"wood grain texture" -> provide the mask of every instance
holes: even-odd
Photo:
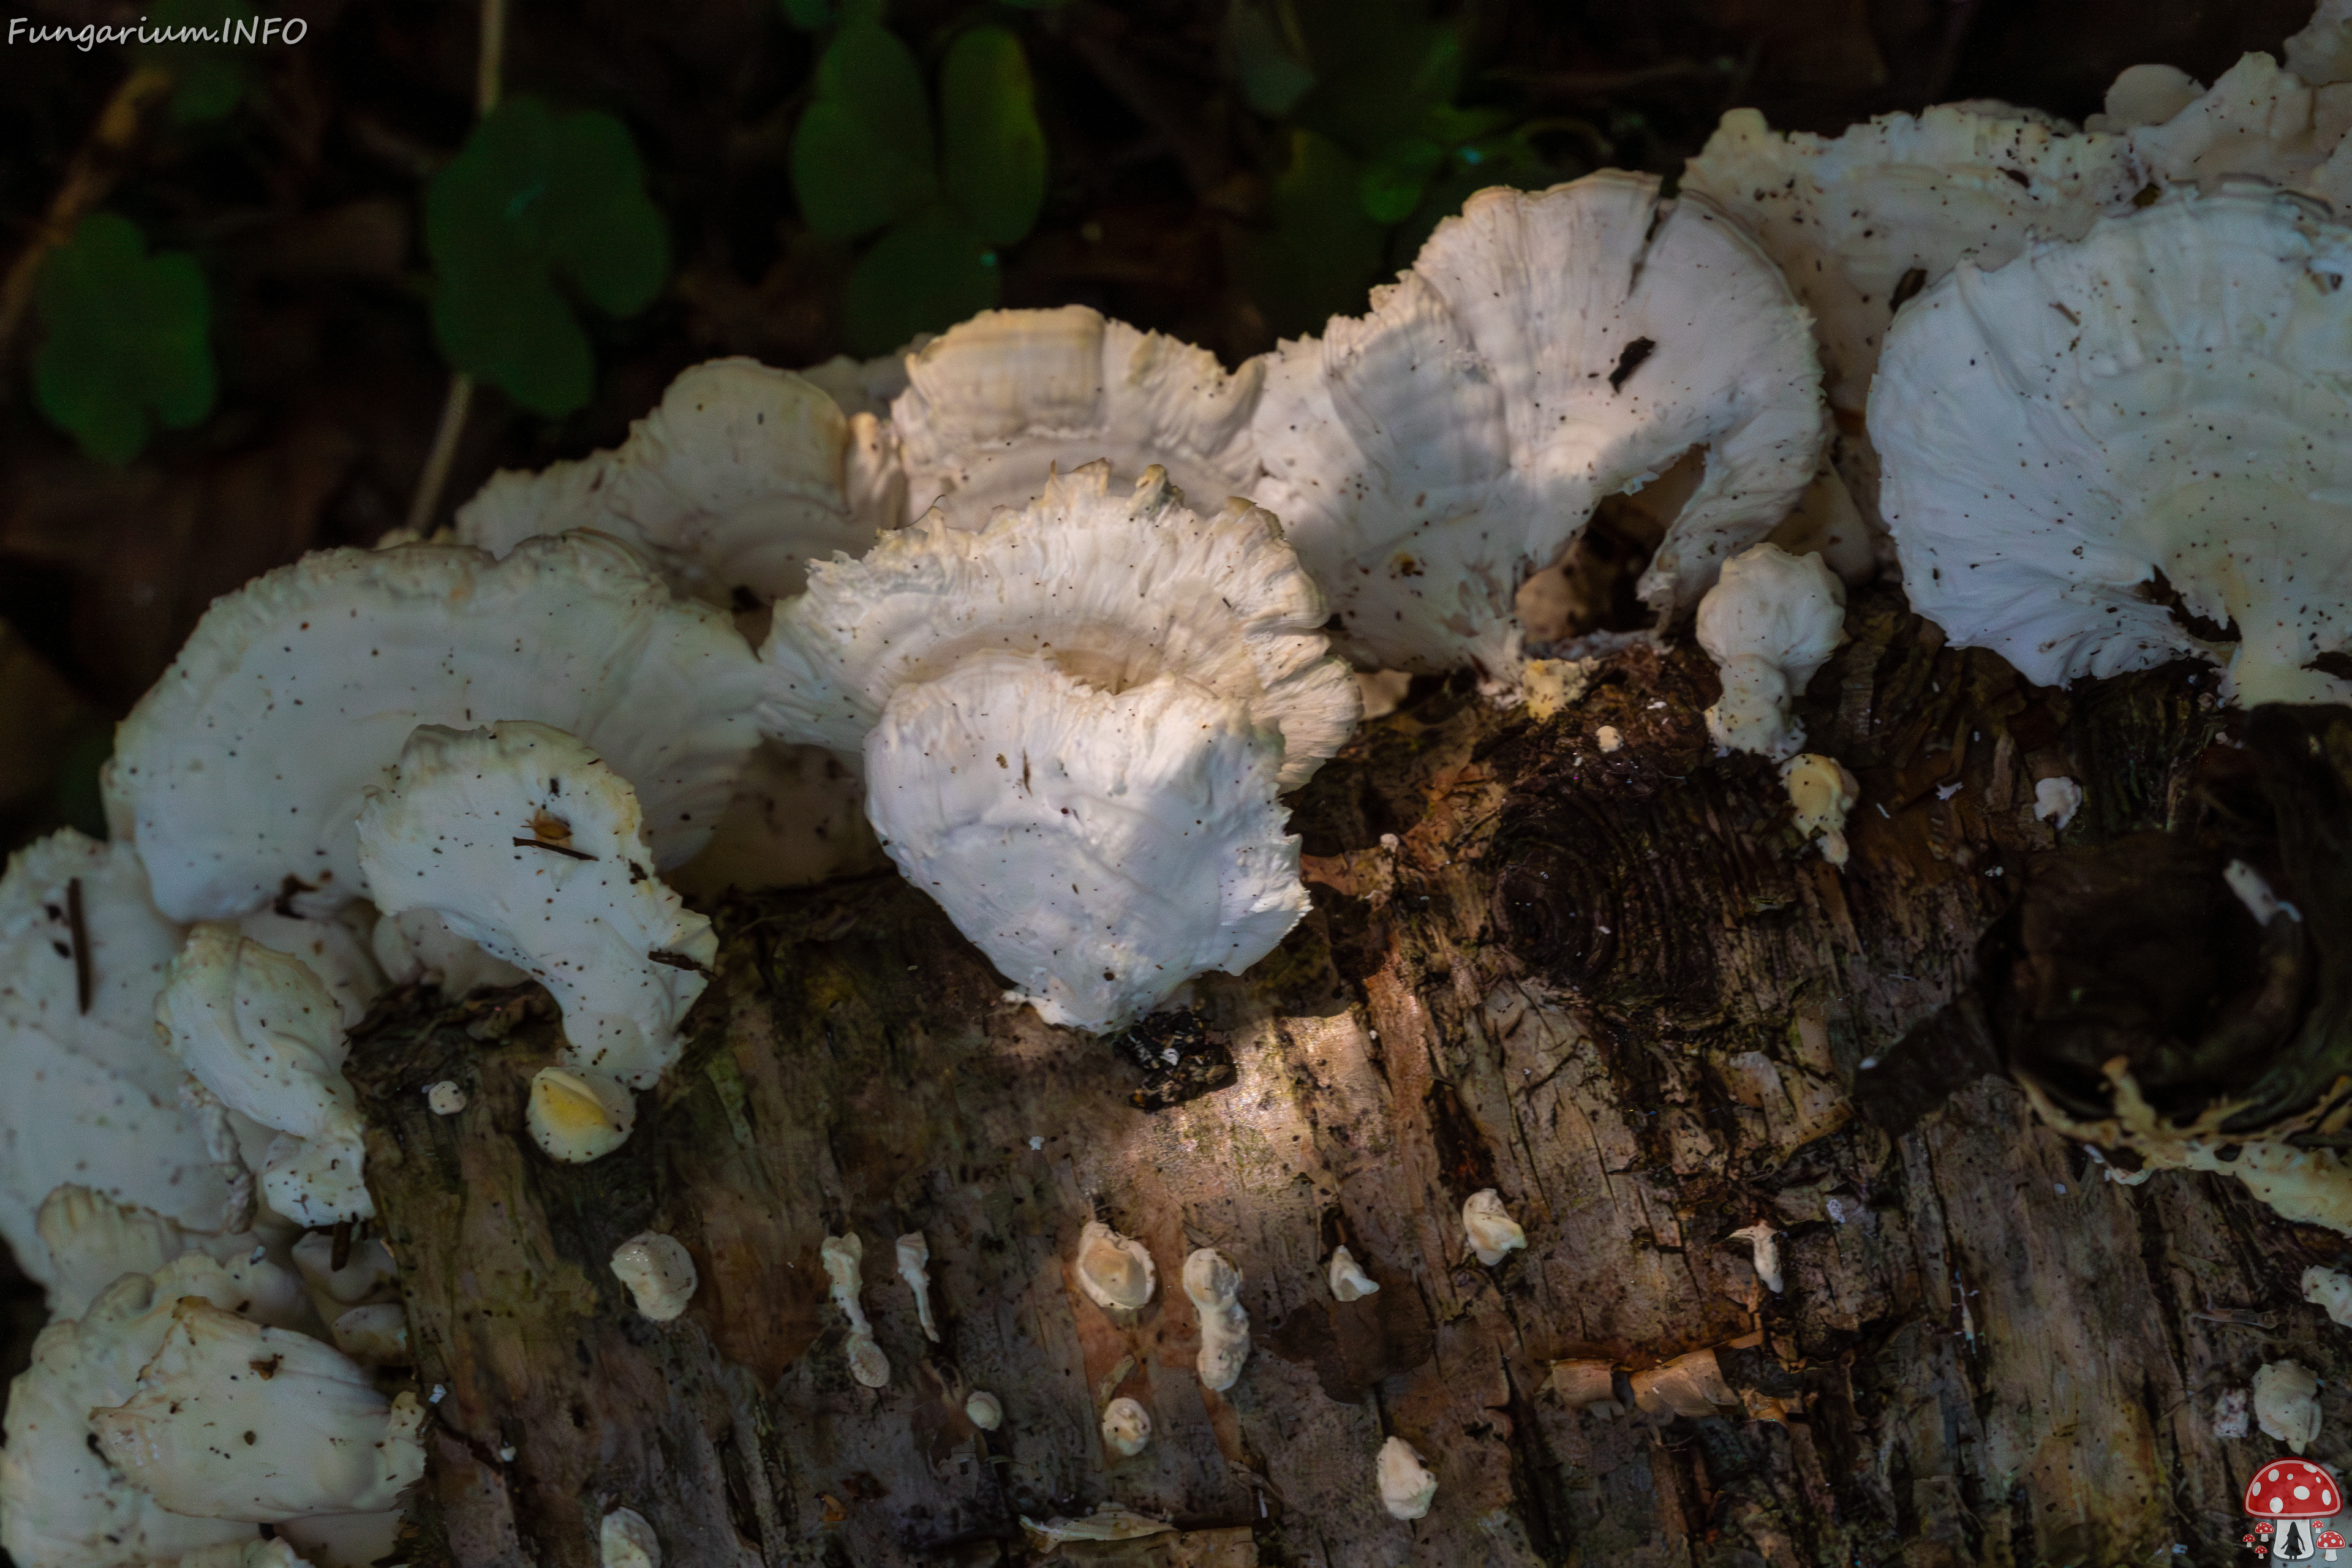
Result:
[[[1440,690],[1372,727],[1297,798],[1315,911],[1250,975],[1199,984],[1200,1021],[1233,1055],[1233,1084],[1160,1111],[1135,1107],[1139,1070],[1104,1041],[1040,1025],[931,905],[892,876],[722,904],[719,974],[692,1018],[693,1044],[618,1153],[584,1168],[547,1163],[522,1131],[525,1086],[559,1041],[530,992],[451,1007],[411,994],[379,1015],[349,1068],[370,1109],[370,1180],[402,1270],[424,1384],[445,1388],[412,1563],[589,1565],[602,1511],[625,1504],[654,1521],[673,1563],[981,1564],[1030,1561],[1018,1521],[1115,1503],[1174,1520],[1184,1533],[1064,1552],[1071,1561],[1368,1565],[2142,1563],[2182,1542],[2200,1563],[2235,1553],[2237,1487],[2276,1444],[2214,1438],[2211,1399],[2290,1352],[2329,1380],[2317,1458],[2338,1459],[2352,1361],[2294,1279],[2333,1242],[2291,1230],[2221,1179],[2168,1174],[2126,1189],[2034,1121],[2012,1085],[1896,1044],[1973,980],[1979,943],[2055,837],[2031,816],[2036,775],[2067,773],[2091,788],[2076,839],[2163,826],[2215,721],[2178,668],[2060,696],[2026,688],[1993,658],[1938,649],[1887,595],[1864,595],[1805,707],[1814,741],[1862,777],[1853,862],[1841,875],[1799,845],[1770,769],[1708,753],[1701,715],[1715,679],[1692,651],[1616,655],[1574,707],[1545,725]],[[1626,1374],[1709,1346],[1743,1402],[1705,1420],[1591,1413],[1546,1390],[1553,1360],[1600,1356]],[[1235,1388],[1203,1392],[1181,1260],[1205,1245],[1240,1265],[1255,1349]],[[1162,1289],[1131,1321],[1115,1321],[1078,1292],[1069,1260],[1089,1217],[1148,1245]],[[675,1323],[640,1320],[604,1260],[642,1228],[676,1235],[697,1258],[700,1292]],[[817,1248],[848,1229],[866,1241],[866,1306],[894,1373],[881,1391],[851,1381]],[[1406,1525],[1381,1510],[1372,1460],[1390,1434],[1412,1442],[1441,1483],[1430,1517]],[[1531,1241],[1493,1269],[1466,1256],[1461,1203],[1496,1187]],[[942,1342],[923,1340],[890,1243],[925,1233]],[[1150,1410],[1156,1436],[1134,1459],[1106,1451],[1096,1420],[1118,1394]],[[1785,1229],[1786,1291],[1765,1292],[1734,1230],[1761,1219]],[[1876,1071],[1931,1081],[1939,1064],[1953,1079],[1903,1113],[1856,1114]],[[1347,1305],[1330,1298],[1323,1266],[1343,1240],[1381,1290]],[[1004,1427],[979,1435],[961,1414],[971,1388],[1003,1400]],[[445,1077],[467,1088],[466,1111],[433,1117],[421,1091]],[[2197,1316],[2215,1306],[2268,1312],[2268,1330]]]

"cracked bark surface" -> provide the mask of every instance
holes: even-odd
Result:
[[[1711,756],[1701,716],[1716,680],[1695,649],[1614,655],[1569,709],[1545,723],[1441,690],[1372,725],[1297,799],[1315,912],[1248,976],[1203,980],[1175,1105],[1113,1044],[1039,1024],[930,904],[892,876],[722,904],[719,973],[693,1016],[693,1042],[619,1152],[583,1168],[551,1164],[522,1131],[527,1081],[561,1042],[535,994],[395,998],[365,1030],[349,1067],[371,1116],[369,1179],[403,1273],[421,1384],[443,1387],[411,1563],[591,1564],[604,1509],[627,1505],[654,1522],[671,1563],[986,1564],[1030,1561],[1018,1521],[1115,1503],[1174,1520],[1179,1531],[1062,1555],[1139,1564],[2028,1563],[2234,1557],[2241,1483],[2278,1445],[2212,1436],[2212,1398],[2290,1353],[2328,1380],[2317,1459],[2338,1460],[2352,1363],[2295,1279],[2341,1241],[2284,1225],[2224,1178],[2168,1173],[2127,1188],[2038,1124],[1957,1012],[1918,1029],[1975,979],[1979,944],[2056,837],[2031,816],[2036,776],[2073,775],[2090,795],[2067,840],[2090,845],[2174,817],[2217,720],[2180,667],[2057,694],[2026,687],[1992,657],[1942,650],[1891,594],[1864,594],[1803,709],[1813,739],[1863,781],[1843,874],[1800,846],[1768,765]],[[1704,1420],[1590,1413],[1546,1388],[1551,1361],[1604,1357],[1625,1373],[1708,1346],[1743,1402]],[[1180,1263],[1203,1245],[1240,1265],[1255,1350],[1235,1388],[1204,1393]],[[1128,1323],[1082,1296],[1069,1264],[1080,1226],[1096,1216],[1151,1248],[1161,1290]],[[605,1264],[614,1245],[648,1227],[686,1243],[702,1285],[677,1322],[642,1321]],[[894,1370],[881,1391],[852,1382],[817,1248],[851,1228],[866,1241],[865,1306]],[[1441,1483],[1428,1518],[1401,1524],[1379,1506],[1373,1457],[1391,1433],[1418,1448]],[[1491,1270],[1466,1256],[1461,1204],[1497,1187],[1530,1244]],[[941,1342],[923,1340],[890,1240],[925,1233]],[[1152,1413],[1151,1446],[1122,1460],[1097,1436],[1101,1405],[1123,1394]],[[1784,1228],[1785,1292],[1765,1292],[1733,1230],[1761,1219]],[[1348,1305],[1330,1298],[1323,1268],[1343,1240],[1381,1289]],[[969,1388],[1003,1399],[1003,1428],[979,1435],[961,1415]],[[432,1116],[422,1090],[447,1077],[471,1097],[458,1116]]]

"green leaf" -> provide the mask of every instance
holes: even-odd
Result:
[[[175,79],[169,110],[174,122],[190,125],[222,120],[240,104],[252,86],[251,54],[255,42],[210,43],[179,42],[137,45],[133,56],[139,65],[167,69]],[[252,6],[244,0],[157,0],[143,10],[146,28],[176,27],[228,28],[257,19]]]
[[[795,131],[791,153],[792,179],[804,218],[818,232],[849,238],[873,231],[930,201],[936,193],[931,123],[919,66],[905,44],[877,24],[861,21],[845,26],[819,58],[814,98]]]
[[[882,354],[901,345],[919,332],[940,331],[995,305],[1000,287],[998,258],[986,239],[943,203],[935,203],[906,216],[885,232],[859,259],[850,277],[845,303],[845,329],[851,349],[861,355]]]
[[[947,197],[985,238],[997,245],[1012,245],[1026,236],[1034,226],[1045,194],[1046,155],[1044,133],[1034,113],[1030,73],[1018,38],[1003,26],[985,26],[968,30],[950,48],[942,66],[940,82],[941,174]]]
[[[117,215],[100,213],[85,217],[69,240],[45,259],[36,284],[35,307],[47,333],[32,367],[36,398],[44,414],[101,462],[125,464],[144,447],[153,420],[173,429],[192,426],[210,413],[217,389],[209,342],[210,310],[207,286],[194,257],[180,251],[147,255],[144,239],[133,225]]]
[[[1257,112],[1271,118],[1284,117],[1316,83],[1315,71],[1300,58],[1294,40],[1286,37],[1279,21],[1257,0],[1232,0],[1226,14],[1224,38],[1244,100]]]
[[[1460,33],[1454,26],[1428,21],[1422,0],[1291,0],[1318,79],[1316,87],[1298,100],[1292,116],[1297,124],[1321,132],[1358,156],[1373,154],[1402,131],[1419,135],[1428,111],[1450,104],[1459,89],[1465,63]]]
[[[1318,330],[1331,315],[1361,311],[1366,302],[1366,289],[1381,259],[1382,228],[1367,215],[1361,197],[1361,169],[1335,142],[1308,130],[1290,132],[1289,163],[1272,186],[1269,231],[1245,237],[1235,258],[1240,273],[1268,323],[1276,332],[1287,335]]]
[[[586,337],[556,284],[560,279],[608,315],[627,316],[642,310],[658,294],[668,269],[668,245],[661,216],[644,192],[642,164],[625,129],[611,116],[593,111],[559,112],[535,98],[509,98],[479,123],[461,153],[427,184],[425,237],[436,275],[433,317],[437,340],[453,364],[542,414],[558,416],[584,404],[593,389],[593,360]]]
[[[1401,220],[1414,210],[1429,180],[1445,160],[1445,149],[1433,142],[1409,140],[1393,144],[1382,157],[1366,164],[1360,179],[1360,196],[1367,215],[1382,226]]]

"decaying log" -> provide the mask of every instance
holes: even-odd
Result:
[[[2215,1438],[2212,1399],[2288,1354],[2327,1379],[2323,1461],[2352,1433],[2352,1357],[2295,1282],[2337,1239],[2286,1226],[2223,1177],[2167,1173],[2129,1188],[2043,1128],[1959,1018],[1985,939],[2057,837],[2032,815],[2035,776],[2071,774],[2090,791],[2071,844],[2168,824],[2222,718],[2185,666],[2053,694],[2027,687],[1990,656],[1942,649],[1891,594],[1860,595],[1850,645],[1814,682],[1802,716],[1864,784],[1843,873],[1800,844],[1770,767],[1710,754],[1701,716],[1716,684],[1703,656],[1635,649],[1602,662],[1580,700],[1543,723],[1447,689],[1372,725],[1297,798],[1315,912],[1250,975],[1201,982],[1194,1013],[1113,1043],[1040,1025],[929,902],[893,876],[722,904],[723,953],[688,1051],[618,1153],[581,1168],[550,1163],[523,1133],[525,1086],[559,1041],[536,994],[395,999],[370,1025],[349,1069],[369,1107],[369,1179],[402,1270],[422,1383],[441,1396],[412,1563],[588,1565],[602,1512],[625,1504],[654,1521],[671,1563],[981,1564],[1030,1561],[1021,1522],[1117,1504],[1173,1521],[1177,1531],[1061,1554],[1129,1564],[2109,1563],[2235,1553],[2239,1485],[2275,1443]],[[1228,1394],[1202,1390],[1181,1258],[1205,1245],[1240,1266],[1255,1350]],[[1134,1322],[1115,1322],[1076,1289],[1070,1257],[1092,1217],[1149,1245],[1162,1288]],[[702,1286],[676,1322],[639,1319],[605,1262],[618,1242],[651,1227],[686,1243]],[[817,1250],[849,1229],[866,1241],[865,1304],[893,1373],[880,1391],[852,1381]],[[1630,1375],[1712,1346],[1731,1404],[1705,1417],[1639,1412]],[[1403,1524],[1381,1510],[1373,1458],[1390,1434],[1412,1442],[1441,1482],[1428,1518]],[[1490,1270],[1465,1253],[1462,1202],[1491,1185],[1528,1230],[1529,1246]],[[942,1341],[924,1341],[890,1241],[923,1231]],[[1104,1449],[1097,1417],[1122,1393],[1151,1411],[1156,1436],[1134,1459]],[[1603,1361],[1622,1414],[1547,1386],[1558,1360]],[[1763,1290],[1737,1228],[1780,1226],[1786,1291]],[[1342,1305],[1324,1272],[1342,1241],[1381,1289]],[[1004,1426],[982,1435],[961,1413],[969,1389],[1000,1395]],[[423,1089],[446,1077],[470,1095],[461,1114],[432,1115]]]

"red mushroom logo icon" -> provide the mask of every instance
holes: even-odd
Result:
[[[2302,1459],[2281,1459],[2264,1465],[2250,1479],[2244,1499],[2244,1512],[2274,1527],[2270,1553],[2278,1562],[2301,1562],[2318,1556],[2322,1544],[2316,1527],[2345,1507],[2341,1486],[2325,1467]],[[2328,1531],[2335,1543],[2329,1550],[2341,1549],[2341,1537]]]
[[[2321,1532],[2317,1543],[2328,1562],[2336,1561],[2338,1551],[2346,1547],[2345,1536],[2332,1529]]]

